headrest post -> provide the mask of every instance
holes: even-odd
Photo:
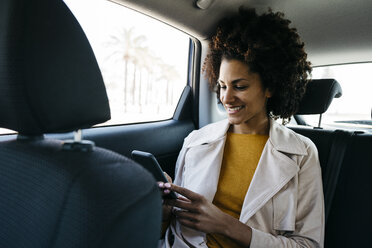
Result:
[[[77,129],[79,130],[74,131],[74,142],[81,142],[82,140],[82,133],[81,129]]]
[[[62,149],[66,151],[73,151],[88,152],[92,151],[95,146],[95,143],[91,141],[82,139],[82,131],[83,130],[79,129],[75,131],[74,132],[74,140],[68,140],[64,141]]]
[[[319,117],[318,128],[321,128],[322,115],[321,113]]]

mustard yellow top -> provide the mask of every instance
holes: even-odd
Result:
[[[215,205],[224,212],[238,219],[240,215],[244,199],[247,191],[252,179],[264,147],[269,136],[265,135],[237,134],[235,133],[227,133],[226,141],[217,190],[213,202],[214,206]],[[225,248],[238,247],[242,247],[234,241],[227,237],[217,234],[207,234],[207,245],[212,248],[221,247]]]

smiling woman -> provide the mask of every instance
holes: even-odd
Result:
[[[305,1],[241,0],[0,0],[0,128],[0,145],[0,200],[0,247],[13,248],[26,247],[52,247],[57,238],[33,235],[38,231],[52,232],[60,225],[66,226],[66,235],[59,239],[63,248],[72,239],[81,234],[87,239],[94,240],[105,234],[138,241],[147,242],[147,234],[152,236],[154,245],[133,245],[119,244],[112,247],[154,248],[161,238],[162,246],[179,248],[242,247],[324,247],[331,248],[370,247],[370,225],[372,221],[372,158],[371,82],[372,60],[372,0]],[[160,214],[161,203],[158,187],[164,188],[164,193],[178,192],[178,200],[165,202],[164,209],[163,231],[160,236],[161,216],[151,213],[155,208],[137,201],[141,206],[149,209],[139,216],[119,213],[108,222],[116,224],[122,219],[134,220],[116,233],[99,219],[108,217],[122,202],[126,205],[146,190],[139,178],[146,175],[142,169],[133,174],[124,173],[131,180],[115,180],[120,164],[112,168],[96,160],[99,171],[107,169],[107,174],[98,173],[106,183],[115,184],[112,189],[102,185],[93,177],[80,183],[75,176],[69,177],[65,172],[70,169],[82,176],[79,168],[90,168],[86,162],[76,166],[65,160],[78,153],[68,150],[60,156],[42,149],[31,149],[14,153],[8,149],[51,144],[66,148],[106,150],[128,157],[134,149],[152,153],[174,183],[152,183]],[[83,114],[76,114],[77,107],[87,102],[83,98],[93,96],[93,91],[85,90],[77,96],[70,112],[65,104],[82,87],[74,88],[82,83],[92,86],[93,81],[88,78],[94,75],[103,76],[102,89],[107,88],[112,119],[98,127],[85,126],[76,132],[49,133],[50,122],[44,126],[47,133],[33,137],[11,133],[9,121],[28,128],[34,124],[23,119],[43,106],[50,108],[54,102],[60,107],[55,111],[41,111],[35,123],[50,114],[59,118],[53,124],[64,122],[62,111],[69,113],[74,122],[89,113],[98,112],[102,105],[95,96]],[[51,208],[57,202],[36,192],[41,190],[68,203],[67,195],[56,193],[62,185],[51,176],[44,155],[57,164],[58,178],[71,178],[65,189],[76,186],[82,197],[71,196],[79,205],[92,202],[109,207],[105,202],[113,201],[110,211],[90,211],[91,204],[83,206],[84,214],[73,215],[83,220],[81,229],[69,224],[79,220],[68,215],[65,223],[51,217],[69,211],[69,207]],[[75,38],[65,29],[80,29],[81,36],[75,41],[85,43],[93,63],[97,59],[93,69],[84,70],[89,63],[72,59],[86,53],[78,46],[69,44]],[[95,226],[84,217],[89,211],[100,235],[83,235]],[[307,91],[290,123],[283,125],[294,112],[306,85]],[[52,26],[50,21],[67,17],[72,20],[67,23],[59,21],[58,27]],[[240,6],[257,9],[247,14],[238,14]],[[57,4],[65,10],[57,15],[49,9]],[[19,119],[14,119],[14,102],[20,107]],[[89,247],[111,247],[93,241]],[[101,197],[87,191],[94,188],[103,193]],[[30,238],[46,245],[33,245],[25,238]],[[20,94],[28,88],[30,93],[20,98],[12,93]],[[39,215],[26,210],[47,209]],[[32,98],[41,103],[34,107],[28,101]],[[30,151],[40,158],[40,163],[30,157]],[[93,153],[84,151],[87,160]],[[47,187],[41,187],[43,182],[51,182]],[[26,219],[16,212],[26,212]],[[152,221],[155,228],[146,230]],[[309,60],[314,68],[310,75]],[[41,180],[34,181],[36,172]],[[125,191],[116,197],[109,195]],[[131,181],[127,188],[121,184]],[[71,78],[72,74],[77,76],[76,82]]]
[[[289,118],[297,109],[307,83],[307,77],[311,69],[302,43],[295,29],[289,27],[290,21],[285,19],[283,14],[270,12],[258,16],[254,9],[240,9],[239,14],[223,19],[219,24],[211,40],[209,53],[206,58],[204,67],[212,89],[216,88],[217,97],[227,111],[228,118],[194,131],[186,138],[179,156],[173,185],[160,184],[159,187],[179,193],[182,197],[164,203],[164,220],[169,220],[171,216],[169,206],[178,207],[174,212],[174,221],[170,222],[164,241],[163,247],[298,247],[323,247],[324,233],[324,204],[322,186],[321,171],[316,147],[309,139],[297,134],[276,122],[276,117]]]
[[[272,96],[272,92],[268,88],[264,89],[261,80],[259,73],[252,73],[249,68],[248,65],[238,60],[232,60],[222,59],[219,75],[220,100],[227,112],[229,121],[231,125],[231,132],[235,133],[268,134],[267,123],[261,123],[262,121],[266,122],[267,112],[266,106],[268,99]]]
[[[267,88],[275,94],[267,100],[267,112],[276,119],[279,118],[290,118],[297,110],[301,99],[305,92],[308,77],[311,71],[310,63],[307,59],[307,55],[304,50],[304,44],[301,40],[295,28],[289,28],[291,21],[284,19],[282,13],[271,13],[262,15],[259,20],[255,20],[254,14],[249,14],[242,16],[240,20],[232,19],[227,21],[220,26],[210,44],[210,52],[207,57],[204,65],[204,69],[209,80],[210,88],[215,90],[218,98],[220,93],[219,84],[215,87],[217,81],[221,63],[223,58],[228,60],[233,59],[242,61],[249,66],[249,70],[253,73],[258,73],[264,88]],[[246,24],[239,23],[244,21]]]

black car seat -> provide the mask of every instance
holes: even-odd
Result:
[[[43,136],[47,133],[58,133],[75,131],[110,119],[109,105],[102,77],[90,45],[80,26],[65,4],[60,0],[1,0],[0,8],[0,127],[18,131],[17,139],[0,142],[0,247],[8,248],[35,247],[90,247],[156,247],[160,231],[161,215],[161,198],[153,177],[139,165],[116,153],[95,146],[93,142],[81,140],[81,133],[77,131],[73,141],[50,140]]]
[[[298,127],[290,127],[297,132],[310,138],[318,148],[321,167],[322,167],[326,214],[325,241],[325,247],[329,248],[364,247],[371,247],[371,242],[369,238],[369,228],[372,218],[372,199],[368,196],[372,195],[372,188],[370,183],[372,176],[372,155],[371,151],[372,145],[372,134],[364,131],[354,131],[314,128],[296,126]],[[308,84],[308,90],[297,114],[321,114],[325,112],[330,104],[333,98],[341,95],[341,88],[337,81],[332,79],[324,79],[320,80],[314,80]]]
[[[323,188],[325,200],[325,213],[326,223],[328,218],[340,170],[343,157],[345,153],[347,143],[352,133],[347,131],[339,130],[322,129],[320,126],[321,119],[321,115],[326,112],[331,103],[334,98],[338,98],[342,96],[342,90],[340,84],[334,79],[319,79],[310,81],[307,87],[306,92],[300,104],[299,109],[296,114],[296,120],[301,120],[298,115],[319,114],[319,122],[318,127],[313,128],[297,126],[290,128],[295,131],[311,139],[317,147],[322,171]]]

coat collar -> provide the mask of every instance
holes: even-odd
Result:
[[[228,119],[224,119],[224,120],[210,124],[198,130],[194,131],[189,139],[193,141],[184,145],[188,148],[204,144],[208,144],[213,143],[225,137],[230,125],[228,121]]]
[[[307,155],[306,147],[302,141],[295,135],[293,131],[276,122],[276,121],[270,118],[270,122],[269,141],[277,151],[278,151],[290,154],[303,155]],[[192,135],[192,141],[185,146],[190,147],[206,144],[213,143],[221,139],[225,138],[227,132],[230,126],[228,119],[224,119],[224,120],[208,125],[197,131]]]

